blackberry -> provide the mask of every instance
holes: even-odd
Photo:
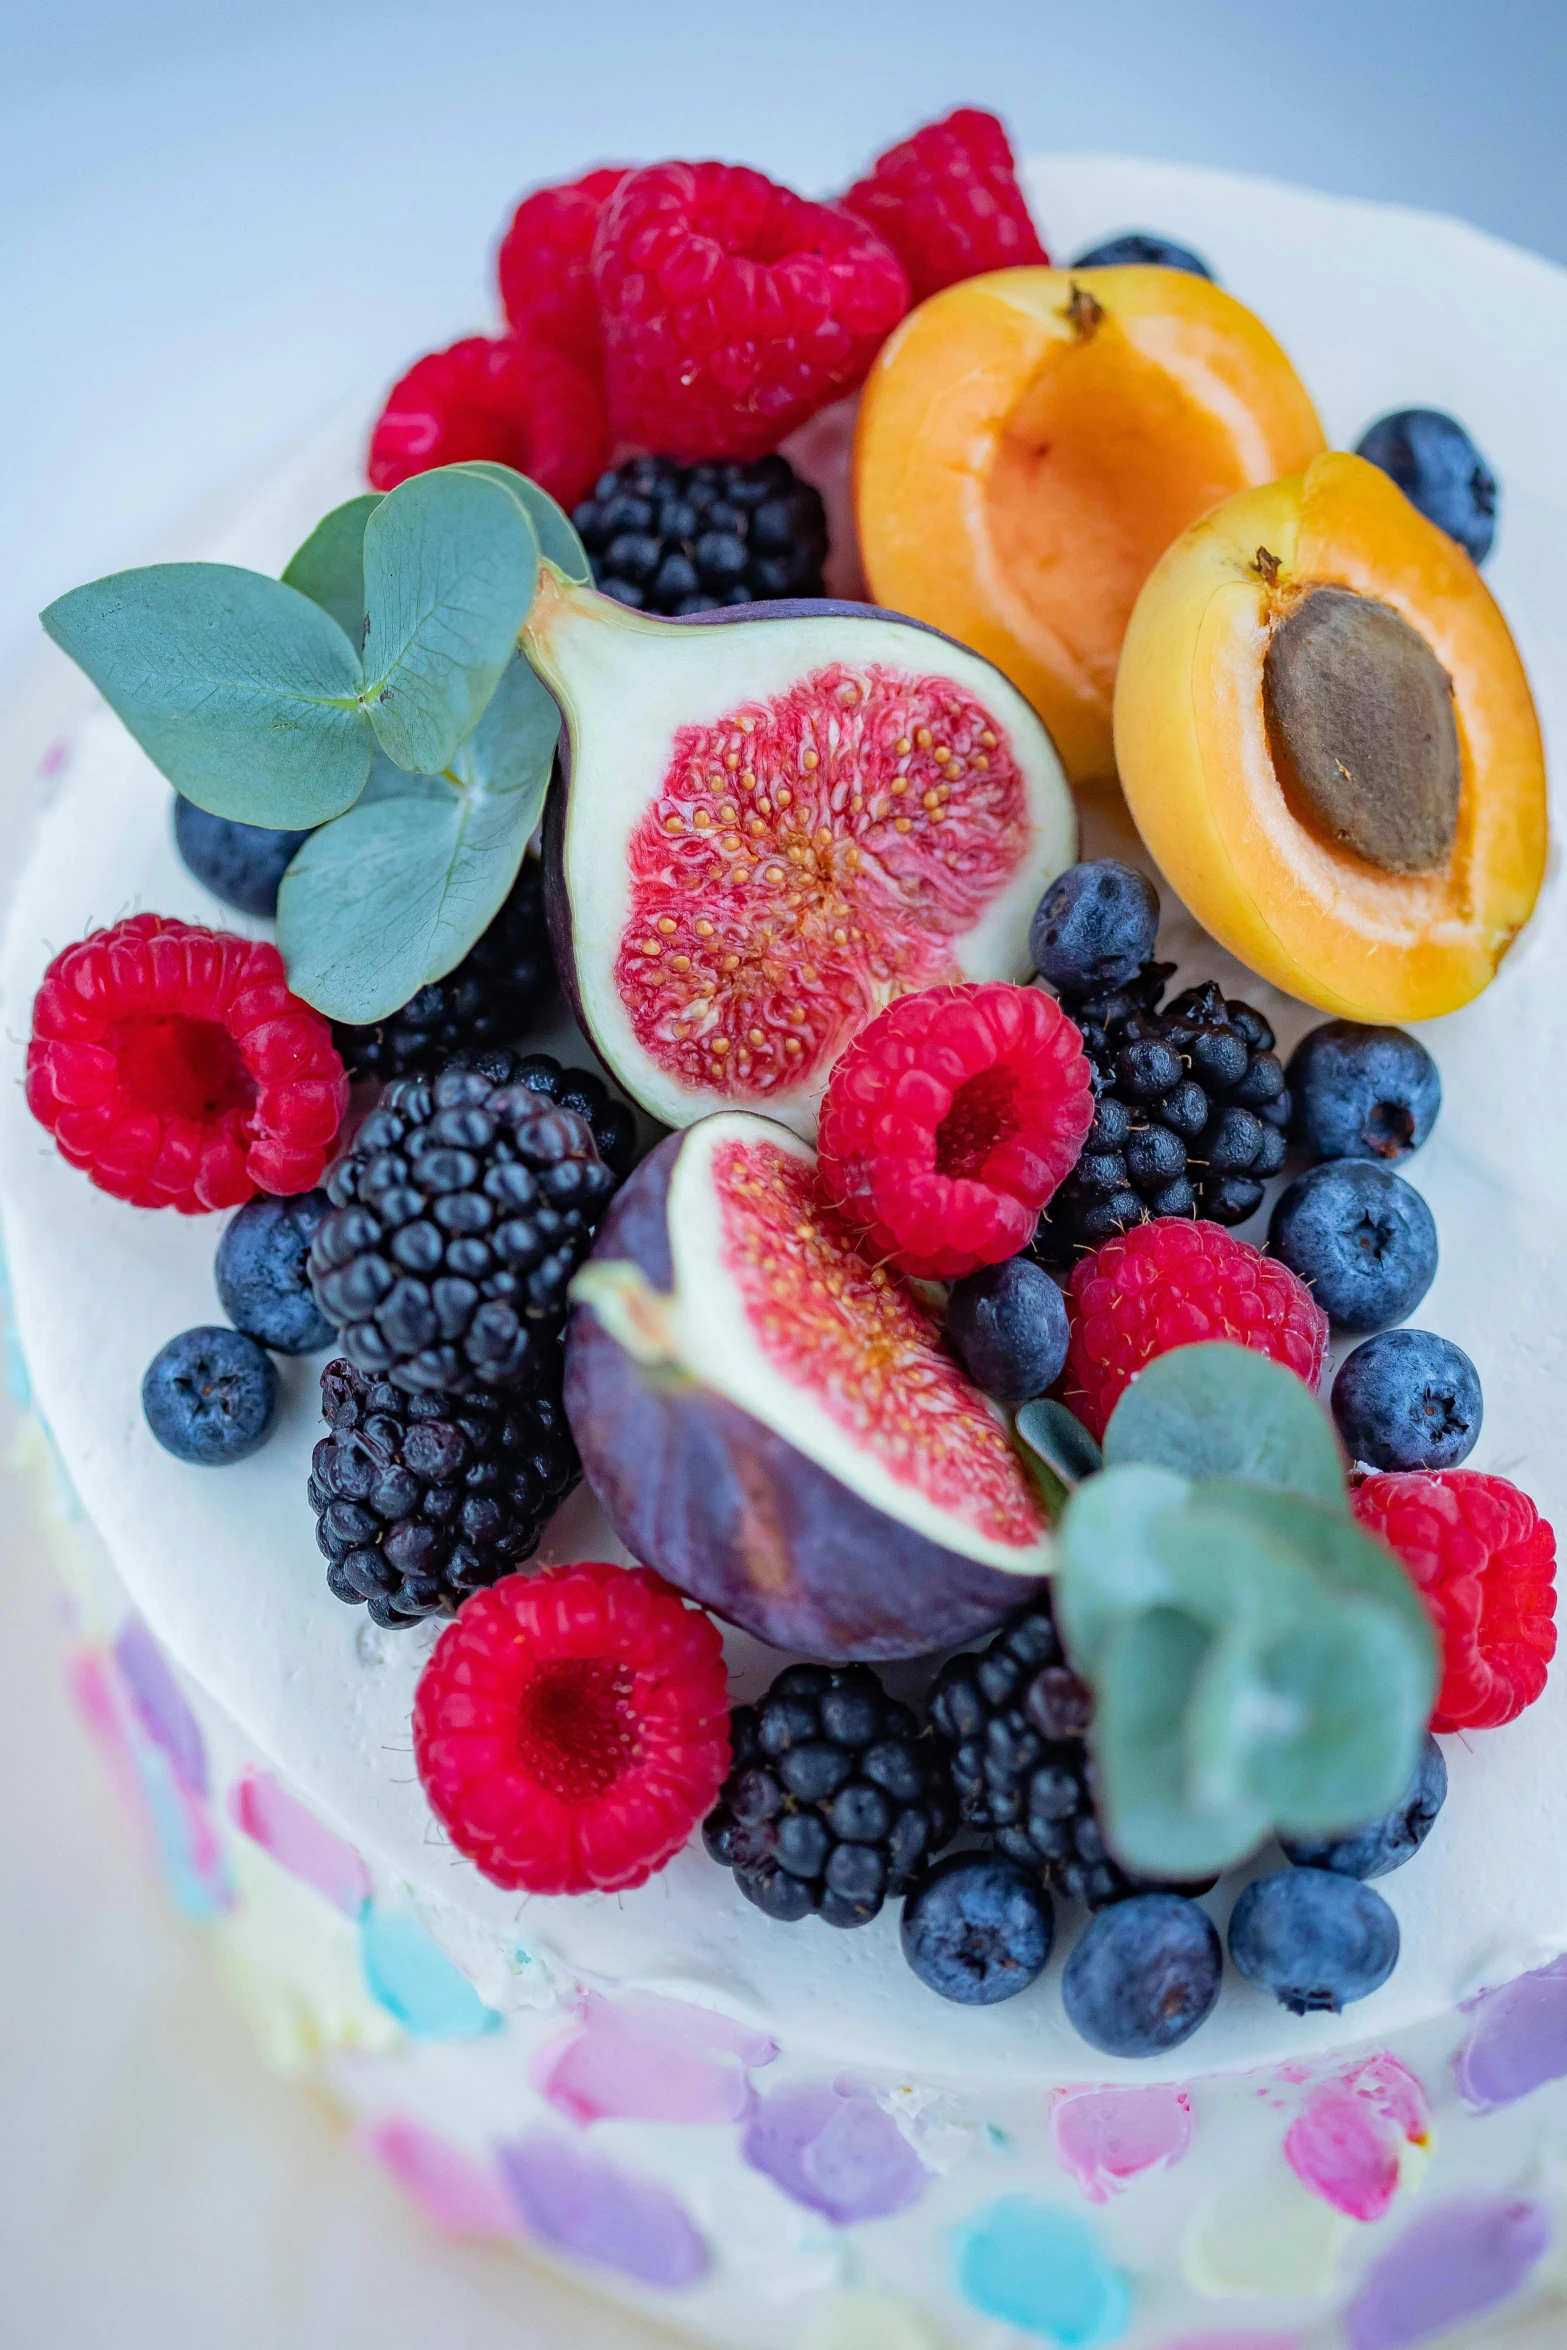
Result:
[[[1067,1665],[1048,1598],[1019,1609],[983,1651],[959,1653],[942,1668],[930,1692],[929,1710],[937,1738],[944,1745],[963,1825],[991,1836],[1005,1854],[1047,1880],[1059,1892],[1095,1911],[1146,1887],[1120,1868],[1107,1849],[1094,1807],[1086,1734],[1091,1714],[1090,1693]]]
[[[869,1666],[798,1664],[780,1673],[759,1703],[732,1711],[732,1769],[702,1833],[711,1857],[732,1870],[741,1892],[776,1921],[792,1922],[813,1913],[834,1926],[857,1927],[877,1915],[888,1895],[897,1897],[956,1829],[956,1808],[939,1749],[909,1707],[889,1699]]]
[[[1265,1181],[1283,1168],[1291,1102],[1271,1027],[1253,1007],[1225,997],[1214,980],[1187,989],[1161,1008],[1160,999],[1175,966],[1151,961],[1127,983],[1090,994],[1063,992],[1062,1003],[1081,1030],[1092,1071],[1097,1113],[1076,1168],[1053,1196],[1034,1243],[1035,1252],[1048,1262],[1063,1262],[1140,1222],[1163,1216],[1201,1216],[1222,1225],[1239,1224],[1261,1206]]]
[[[482,936],[448,975],[423,986],[407,1004],[372,1026],[335,1026],[334,1039],[351,1076],[360,1079],[390,1079],[438,1070],[460,1049],[514,1045],[551,1003],[557,983],[547,935],[541,868],[528,861],[504,904]]]
[[[537,1388],[558,1362],[567,1291],[617,1181],[600,1157],[586,1120],[522,1082],[494,1083],[479,1070],[447,1070],[434,1078],[402,1078],[390,1085],[326,1184],[332,1206],[315,1233],[307,1269],[321,1311],[339,1328],[343,1349],[359,1370],[414,1393],[464,1394],[476,1386]]]
[[[458,1070],[477,1070],[495,1085],[520,1084],[585,1119],[601,1159],[618,1179],[628,1173],[636,1152],[636,1121],[632,1111],[595,1072],[565,1067],[545,1053],[521,1054],[494,1048],[459,1052],[445,1066]]]
[[[470,1592],[492,1584],[534,1553],[546,1521],[577,1480],[581,1470],[557,1393],[498,1397],[478,1392],[456,1399],[406,1394],[386,1380],[366,1379],[347,1361],[336,1360],[322,1374],[322,1401],[329,1432],[315,1447],[308,1490],[332,1593],[349,1604],[366,1604],[373,1620],[385,1627],[405,1627],[430,1614],[454,1612]]]
[[[572,518],[585,546],[597,587],[623,604],[670,616],[762,600],[824,596],[823,570],[828,544],[824,505],[817,489],[799,479],[783,457],[774,455],[752,463],[725,462],[683,466],[661,457],[638,457],[601,476],[591,497],[577,507]]]

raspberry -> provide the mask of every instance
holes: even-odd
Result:
[[[1444,1670],[1431,1725],[1437,1732],[1497,1727],[1509,1722],[1542,1694],[1556,1646],[1554,1533],[1528,1496],[1505,1478],[1459,1469],[1369,1476],[1352,1494],[1355,1519],[1392,1549],[1421,1592],[1442,1642]]]
[[[1053,999],[1037,990],[996,982],[925,989],[899,998],[861,1029],[833,1066],[821,1112],[818,1171],[826,1198],[865,1235],[865,1248],[910,1275],[953,1279],[1013,1256],[1031,1239],[1044,1203],[1073,1165],[1094,1113],[1089,1071],[1077,1030]]]
[[[618,438],[684,462],[763,457],[816,412],[861,382],[878,347],[908,307],[908,283],[895,253],[862,221],[835,207],[809,202],[752,170],[720,164],[671,162],[628,173],[605,207],[594,242],[593,268],[604,326],[610,413]]]
[[[367,471],[372,487],[387,491],[418,472],[468,460],[488,458],[527,474],[568,509],[583,497],[602,469],[608,448],[602,397],[597,381],[559,350],[515,336],[493,339],[475,335],[417,360],[393,388],[372,434]]]
[[[35,999],[26,1084],[29,1108],[52,1133],[63,1156],[100,1188],[133,1205],[192,1213],[238,1206],[259,1190],[282,1196],[306,1192],[319,1183],[347,1102],[348,1085],[326,1021],[287,989],[282,961],[275,946],[144,913],[71,945],[51,962]]]
[[[495,1884],[548,1895],[634,1888],[669,1861],[714,1803],[730,1765],[729,1719],[722,1645],[715,1625],[652,1572],[584,1562],[505,1579],[467,1599],[421,1673],[413,1713],[416,1764],[428,1800],[456,1846]]]
[[[565,353],[596,378],[603,366],[603,337],[591,267],[592,242],[604,205],[626,174],[623,165],[593,170],[573,182],[537,189],[520,202],[498,251],[497,270],[503,309],[512,332]]]
[[[1265,1353],[1287,1366],[1315,1390],[1322,1371],[1329,1324],[1305,1285],[1285,1267],[1208,1220],[1160,1219],[1135,1226],[1078,1262],[1067,1285],[1067,1301],[1072,1328],[1065,1379],[1064,1400],[1097,1440],[1123,1390],[1147,1363],[1166,1351],[1206,1340],[1224,1340]]]
[[[1014,156],[1002,125],[994,115],[963,107],[921,129],[880,156],[867,177],[854,185],[840,201],[876,230],[902,261],[916,303],[952,284],[987,271],[1048,261],[1015,176]]]

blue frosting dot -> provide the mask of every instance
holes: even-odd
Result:
[[[1129,2281],[1107,2261],[1092,2227],[1075,2213],[1059,2206],[1016,2195],[999,2200],[954,2232],[953,2247],[956,2290],[973,2308],[1074,2350],[1112,2342],[1124,2332],[1132,2310]]]
[[[370,1904],[360,1923],[361,1960],[367,1989],[415,2039],[448,2040],[476,2037],[497,2027],[502,2018],[483,2003],[467,1978],[441,1951],[415,1919],[402,1912]]]

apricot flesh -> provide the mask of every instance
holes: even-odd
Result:
[[[1314,1006],[1362,1022],[1398,1022],[1435,1017],[1468,1002],[1485,987],[1534,907],[1547,853],[1546,781],[1540,732],[1526,676],[1505,621],[1470,558],[1374,467],[1356,456],[1331,452],[1294,477],[1239,494],[1189,528],[1163,555],[1140,594],[1127,631],[1115,696],[1115,746],[1124,793],[1148,849],[1196,919],[1254,971]],[[1425,840],[1436,861],[1419,870],[1393,870],[1385,830],[1352,843],[1281,774],[1264,691],[1265,667],[1281,628],[1323,589],[1337,589],[1386,607],[1422,639],[1449,682],[1458,756],[1457,810]]]
[[[1313,405],[1283,350],[1249,310],[1208,280],[1163,267],[1130,266],[1072,271],[1030,267],[994,273],[951,287],[916,309],[884,346],[862,396],[855,454],[855,502],[863,561],[875,600],[933,624],[991,658],[1029,698],[1049,729],[1074,784],[1113,776],[1112,693],[1123,632],[1142,583],[1165,547],[1196,517],[1241,488],[1302,468],[1325,446]]]

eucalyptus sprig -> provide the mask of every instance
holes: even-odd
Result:
[[[557,707],[517,649],[544,559],[575,581],[588,578],[588,563],[569,520],[537,485],[505,467],[478,460],[414,476],[387,495],[360,495],[326,515],[276,579],[229,565],[177,563],[120,573],[70,592],[42,614],[45,629],[81,666],[174,787],[208,812],[271,829],[314,829],[283,880],[278,939],[295,990],[332,1018],[360,1024],[384,1017],[459,961],[505,902],[542,811],[560,730]]]
[[[1061,1516],[1055,1614],[1074,1666],[1094,1690],[1092,1741],[1098,1794],[1111,1847],[1133,1871],[1176,1879],[1215,1873],[1245,1858],[1270,1831],[1319,1836],[1359,1825],[1394,1805],[1412,1775],[1434,1695],[1438,1658],[1423,1603],[1395,1559],[1354,1524],[1335,1436],[1317,1402],[1292,1372],[1240,1347],[1204,1343],[1157,1358],[1125,1392],[1104,1433],[1103,1468],[1074,1482]],[[1059,1475],[1068,1451],[1056,1427],[1048,1433]]]

